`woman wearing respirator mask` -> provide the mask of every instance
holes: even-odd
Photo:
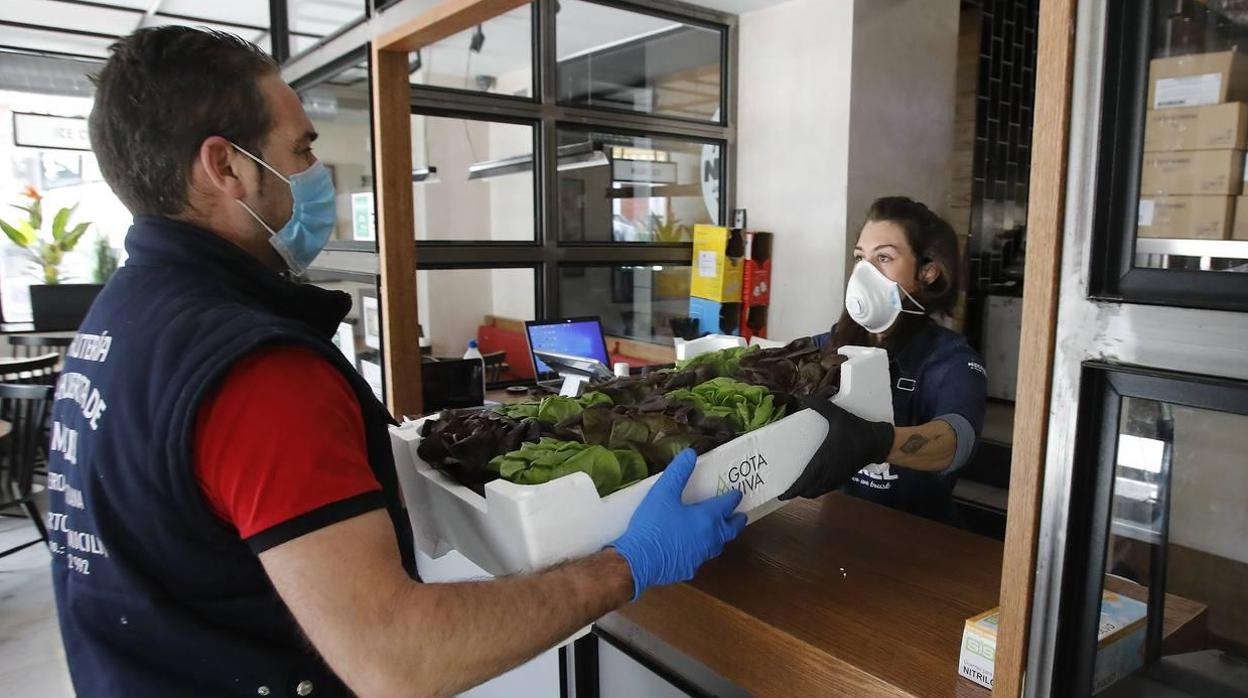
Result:
[[[959,258],[956,236],[950,225],[922,204],[904,197],[886,197],[872,203],[855,247],[855,264],[846,287],[845,310],[831,332],[814,338],[817,344],[876,346],[888,350],[895,424],[868,422],[822,400],[808,404],[829,421],[829,435],[798,481],[781,498],[816,497],[843,485],[848,493],[916,514],[948,522],[955,521],[952,492],[958,470],[971,458],[982,426],[985,405],[986,377],[983,360],[960,335],[937,324],[933,316],[951,314],[959,292]]]

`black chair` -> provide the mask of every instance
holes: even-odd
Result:
[[[0,384],[0,413],[10,425],[10,433],[0,440],[0,511],[16,506],[22,509],[38,530],[39,538],[0,552],[0,558],[39,543],[48,543],[48,533],[35,501],[35,495],[43,488],[37,488],[33,482],[37,455],[45,434],[44,427],[53,391],[52,386]]]
[[[64,355],[73,341],[74,336],[52,336],[32,334],[25,334],[21,335],[9,335],[8,339],[12,350],[13,358],[30,358],[53,352]]]
[[[0,360],[0,383],[23,384],[54,385],[59,374],[61,358],[60,354],[51,353],[35,357],[11,360]]]
[[[498,383],[502,380],[502,376],[511,369],[507,361],[507,351],[501,350],[482,354],[482,357],[487,385]],[[463,360],[456,357],[443,357],[423,356],[421,362],[426,363],[431,361],[438,362],[455,362]]]
[[[468,359],[447,359],[422,363],[422,397],[425,411],[430,413],[445,409],[454,409],[480,406],[484,403],[483,368],[479,361]]]
[[[11,360],[0,360],[0,384],[37,385],[55,386],[59,377],[61,368],[61,356],[54,353],[25,359]],[[44,435],[38,446],[35,473],[46,476],[47,447],[50,437],[50,424],[51,400],[47,405],[47,412],[43,423]],[[0,420],[9,418],[0,410]]]

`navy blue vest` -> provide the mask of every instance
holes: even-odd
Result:
[[[968,420],[977,433],[982,428],[985,377],[982,372],[983,360],[962,335],[926,319],[898,352],[890,352],[889,365],[895,426],[918,426],[947,414],[957,414]],[[953,497],[953,489],[957,481],[957,473],[924,472],[890,465],[886,468],[869,468],[854,475],[844,488],[847,493],[904,511],[947,523],[958,523]],[[814,336],[815,344],[822,346],[831,340],[831,333]],[[968,370],[968,363],[981,367],[981,372]]]
[[[67,354],[54,405],[49,467],[50,527],[54,583],[61,629],[75,690],[82,696],[297,696],[299,683],[314,696],[349,694],[311,648],[273,588],[255,554],[207,505],[193,472],[192,445],[197,409],[232,363],[263,345],[278,343],[306,346],[328,359],[349,381],[363,410],[369,459],[410,569],[410,529],[400,500],[387,429],[392,419],[368,387],[329,340],[352,303],[347,294],[289,282],[226,240],[196,227],[162,219],[138,218],[126,237],[128,261],[100,293]]]
[[[915,426],[924,424],[942,415],[929,410],[922,400],[925,392],[937,389],[930,375],[933,369],[951,361],[964,366],[969,358],[982,362],[962,336],[930,322],[913,336],[897,354],[890,356],[890,373],[895,425],[900,426]],[[957,475],[919,471],[895,466],[880,473],[864,471],[856,474],[844,488],[850,494],[908,512],[952,524],[957,520],[952,495]]]

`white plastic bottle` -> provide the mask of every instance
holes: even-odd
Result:
[[[484,396],[486,388],[485,365],[484,359],[478,347],[477,341],[474,339],[468,341],[467,350],[463,356],[464,361],[474,359],[481,362],[482,368],[481,377],[482,375],[482,395]]]

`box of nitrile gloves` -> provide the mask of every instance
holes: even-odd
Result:
[[[1105,590],[1102,597],[1096,666],[1094,676],[1094,692],[1099,692],[1142,667],[1147,605],[1142,602]],[[960,654],[959,671],[961,676],[990,689],[993,685],[995,654],[1000,609],[996,608],[969,619],[965,623]]]

